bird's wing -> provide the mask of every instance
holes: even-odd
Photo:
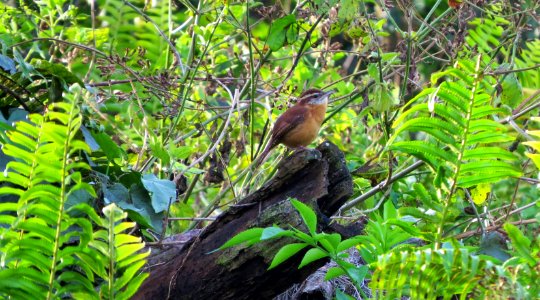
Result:
[[[297,105],[290,108],[277,119],[274,126],[272,133],[271,141],[274,146],[281,142],[284,135],[292,130],[304,121],[309,111],[308,107],[302,106]]]

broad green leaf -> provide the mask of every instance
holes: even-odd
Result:
[[[121,275],[119,278],[117,277],[113,284],[115,290],[119,290],[128,285],[133,278],[146,263],[146,261],[142,260],[143,261],[139,261],[132,264],[128,267],[123,270],[121,274],[117,274],[117,275]]]
[[[290,199],[292,204],[297,210],[300,214],[309,231],[312,235],[315,234],[316,230],[317,222],[317,218],[315,213],[310,207],[303,203],[297,200],[294,199]]]
[[[341,241],[336,248],[336,252],[338,252],[338,253],[346,250],[359,244],[360,242],[360,240],[356,238],[352,237],[354,238],[351,238]]]
[[[138,251],[144,248],[144,244],[142,243],[130,243],[132,244],[128,244],[117,247],[116,254],[116,260],[120,262],[121,261],[136,253]]]
[[[90,133],[94,139],[100,147],[110,162],[114,162],[115,159],[123,159],[127,156],[123,149],[120,148],[112,139],[108,134],[100,132],[101,133],[95,132]]]
[[[173,159],[178,160],[183,160],[187,158],[191,155],[192,151],[192,148],[188,146],[177,146],[173,144],[170,144],[169,149],[169,153]]]
[[[288,15],[278,19],[273,22],[269,33],[267,42],[269,47],[272,51],[276,51],[283,47],[286,39],[287,33],[286,28],[293,23],[296,22],[296,17],[293,15]]]
[[[355,300],[355,298],[349,295],[342,291],[340,290],[342,289],[338,288],[334,291],[336,292],[335,299],[338,300]]]
[[[347,272],[350,277],[359,285],[364,281],[365,276],[366,276],[369,269],[368,266],[364,265],[357,267],[352,267],[347,269]]]
[[[344,270],[340,267],[331,267],[333,268],[329,268],[325,276],[325,280],[330,280],[335,278],[346,274]]]
[[[292,243],[294,244],[289,244],[284,246],[277,252],[272,261],[268,269],[269,270],[270,270],[276,267],[285,261],[289,258],[297,253],[309,245],[305,243]]]
[[[526,261],[530,266],[534,266],[538,263],[536,259],[531,255],[531,241],[514,225],[510,223],[505,223],[503,226],[504,230],[507,232],[510,239],[514,248],[518,255]]]
[[[278,227],[273,226],[275,227],[268,227],[264,229],[260,238],[260,240],[265,240],[286,236],[292,236],[293,232],[288,230],[284,230]]]
[[[318,248],[313,248],[309,250],[308,250],[304,256],[298,268],[300,268],[299,269],[312,262],[321,259],[325,257],[328,257],[328,254],[324,251]]]
[[[222,250],[245,242],[249,242],[255,240],[259,241],[261,237],[264,230],[263,228],[251,228],[236,235],[220,247],[219,250]]]
[[[176,188],[174,183],[170,180],[165,180],[159,179],[153,174],[144,174],[141,180],[144,186],[150,194],[152,201],[152,206],[157,214],[167,210],[170,204],[176,200]]]
[[[336,252],[336,249],[341,241],[341,235],[336,233],[330,234],[326,234],[325,232],[320,240],[319,238],[319,242],[325,241],[329,241],[328,242],[331,247],[332,254]],[[329,249],[328,249],[329,251],[331,250]]]

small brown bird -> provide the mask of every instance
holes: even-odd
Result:
[[[328,98],[334,91],[325,92],[318,89],[308,89],[301,94],[296,104],[285,111],[276,121],[272,130],[270,140],[258,159],[257,166],[261,164],[270,151],[280,143],[290,148],[302,148],[310,144],[317,136],[320,128],[324,119],[327,106]]]

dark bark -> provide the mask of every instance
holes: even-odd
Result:
[[[267,269],[276,252],[292,240],[278,239],[260,243],[250,247],[240,246],[220,251],[214,251],[236,234],[253,227],[268,227],[275,224],[283,228],[291,226],[298,228],[305,228],[299,215],[290,203],[289,198],[295,198],[312,207],[318,214],[319,229],[326,232],[340,230],[339,226],[328,227],[328,218],[352,195],[352,179],[346,167],[343,155],[336,146],[328,142],[324,142],[315,150],[306,150],[296,152],[281,163],[274,177],[258,190],[247,196],[221,215],[212,223],[181,247],[172,248],[160,260],[165,263],[149,262],[150,276],[138,291],[135,299],[220,299],[271,299],[295,283],[301,282],[327,261],[322,260],[311,264],[299,270],[298,265],[305,251],[299,254],[272,270]]]

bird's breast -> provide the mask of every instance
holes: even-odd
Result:
[[[324,119],[326,109],[326,105],[313,105],[309,110],[303,122],[297,126],[284,136],[282,143],[291,148],[296,148],[302,146],[306,146],[315,140],[317,136],[322,123]]]

